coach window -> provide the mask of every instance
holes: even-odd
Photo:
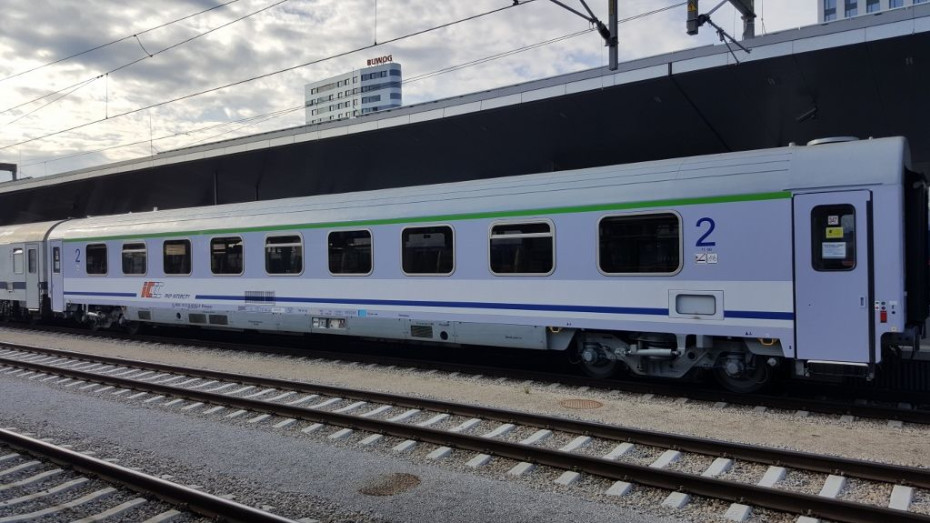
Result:
[[[302,253],[303,249],[301,236],[297,235],[289,235],[287,236],[275,236],[266,238],[265,247],[265,252],[266,272],[269,274],[292,274],[294,275],[302,273],[303,269]]]
[[[128,243],[122,245],[122,268],[123,274],[129,275],[134,274],[146,274],[147,252],[145,243]]]
[[[22,248],[14,248],[12,253],[13,259],[13,272],[17,274],[22,274],[24,271],[24,252]]]
[[[369,274],[372,270],[372,239],[370,231],[364,230],[357,230],[353,231],[338,231],[330,233],[328,239],[328,247],[329,269],[332,274],[351,274],[360,275]]]
[[[168,240],[163,243],[164,253],[164,273],[176,275],[189,275],[191,272],[191,245],[190,240]]]
[[[224,237],[222,238],[213,238],[210,243],[211,261],[211,270],[213,274],[240,275],[243,271],[243,243],[241,238],[237,237]]]
[[[404,274],[449,274],[453,272],[454,262],[453,229],[448,226],[430,226],[404,229],[402,233],[402,263]]]
[[[632,215],[604,217],[599,224],[599,246],[598,257],[600,270],[607,274],[672,274],[677,272],[681,265],[681,230],[679,217],[672,213]]]
[[[855,208],[851,205],[829,205],[814,207],[811,212],[812,230],[812,265],[815,270],[823,272],[838,271],[850,271],[856,268],[856,245]]]
[[[552,226],[549,222],[531,222],[527,223],[511,223],[499,224],[492,226],[490,233],[489,255],[491,271],[496,274],[548,274],[552,272],[554,267],[554,238]]]
[[[37,250],[33,248],[29,248],[27,256],[27,270],[29,274],[33,274],[37,273]]]
[[[52,251],[53,253],[53,273],[58,275],[61,271],[61,251],[60,247],[54,247]]]
[[[91,244],[86,246],[85,257],[87,274],[92,275],[103,275],[107,274],[107,248],[106,244]]]

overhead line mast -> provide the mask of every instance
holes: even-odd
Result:
[[[599,33],[605,41],[606,46],[609,48],[609,70],[616,70],[618,67],[618,19],[617,10],[618,0],[608,0],[608,7],[609,17],[607,26],[597,18],[587,4],[585,0],[579,0],[587,12],[587,15],[557,0],[550,0],[550,1],[588,21],[590,23],[596,26]]]

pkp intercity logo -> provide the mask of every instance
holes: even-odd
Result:
[[[143,283],[142,289],[140,295],[141,298],[161,298],[162,296],[161,290],[164,285],[164,282],[151,281],[147,281]]]

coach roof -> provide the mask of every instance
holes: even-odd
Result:
[[[562,212],[627,203],[626,208],[668,207],[681,204],[788,197],[786,192],[827,187],[902,184],[902,168],[909,164],[907,141],[899,137],[811,146],[796,146],[566,171],[443,184],[171,210],[71,220],[54,229],[50,238],[69,240],[207,233],[239,230],[278,229],[310,224],[338,227],[361,223],[392,223],[454,220],[495,216],[544,214],[553,208]]]

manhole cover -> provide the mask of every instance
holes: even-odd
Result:
[[[371,481],[366,485],[359,489],[360,494],[375,496],[391,496],[405,492],[418,486],[421,482],[417,476],[411,474],[401,473],[395,473],[382,476]]]
[[[561,401],[560,405],[565,408],[576,409],[594,409],[602,407],[602,403],[595,400],[587,399],[567,399]]]

